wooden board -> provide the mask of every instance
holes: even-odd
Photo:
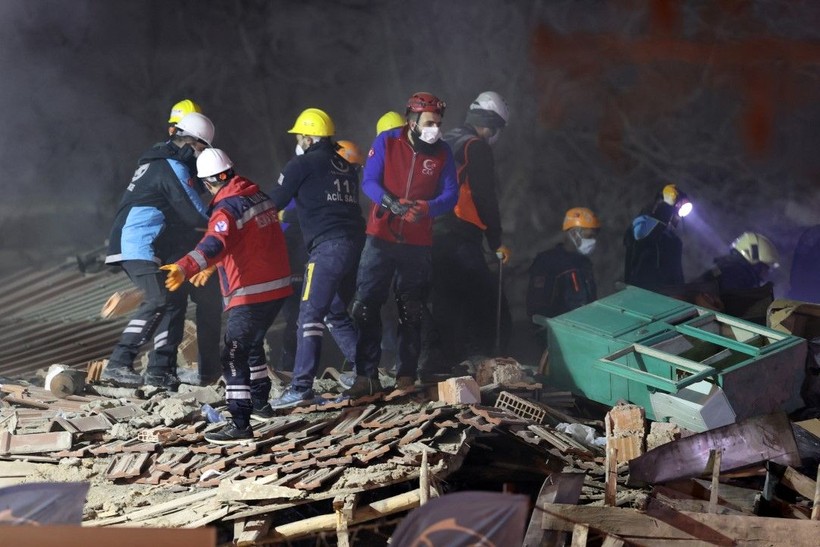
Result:
[[[589,523],[593,529],[618,536],[628,543],[643,545],[656,545],[669,544],[673,541],[696,541],[703,546],[703,541],[694,535],[676,527],[681,525],[682,519],[698,527],[689,529],[696,533],[710,529],[741,544],[755,543],[775,545],[782,545],[784,538],[788,538],[789,547],[816,547],[820,531],[820,521],[801,520],[744,516],[708,514],[681,511],[679,520],[673,525],[633,509],[547,504],[544,508],[544,518],[542,525],[543,529],[571,532],[576,523]]]

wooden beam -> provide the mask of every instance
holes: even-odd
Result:
[[[430,494],[429,466],[428,461],[428,453],[425,449],[422,454],[419,482],[420,493],[420,505],[424,505],[429,500]]]
[[[584,547],[587,545],[587,541],[589,532],[589,526],[581,523],[574,524],[571,545],[571,547]]]
[[[322,532],[331,532],[336,530],[337,524],[337,514],[322,515],[288,523],[275,527],[271,533],[259,540],[260,543],[273,543],[285,540],[293,540],[297,538]],[[362,523],[395,513],[409,510],[419,506],[419,493],[417,489],[406,493],[368,504],[355,510],[349,525]]]
[[[784,471],[780,482],[784,485],[805,498],[812,500],[815,498],[817,487],[817,481],[814,481],[788,465]]]
[[[670,540],[682,540],[699,541],[697,537],[650,515],[632,509],[554,504],[545,504],[543,527],[550,530],[571,532],[576,523],[594,523],[593,527],[598,531],[619,536],[628,544],[657,545],[670,544]],[[820,525],[819,521],[727,515],[718,515],[681,511],[680,515],[705,526],[701,531],[709,529],[740,544],[765,544],[780,545],[786,537],[790,547],[815,547],[820,536]]]
[[[333,503],[334,511],[337,517],[337,524],[336,528],[337,538],[337,547],[350,547],[351,545],[349,534],[349,524],[353,517],[354,512],[359,496],[358,494],[353,494],[334,498]]]
[[[537,547],[549,545],[563,545],[564,533],[545,531],[541,525],[543,518],[541,508],[549,503],[559,503],[576,504],[581,495],[585,474],[581,473],[553,473],[545,479],[537,498],[525,536],[522,547]]]
[[[716,513],[717,511],[720,470],[721,465],[722,449],[712,450],[712,476],[711,489],[709,503],[709,513]]]
[[[721,448],[724,452],[721,461],[721,471],[725,472],[767,461],[772,461],[785,465],[800,465],[800,459],[791,423],[783,412],[755,417],[737,423],[717,428],[664,444],[634,459],[629,462],[629,486],[637,486],[667,482],[687,478],[698,477],[708,470],[709,449]]]
[[[685,512],[679,511],[657,499],[651,499],[648,504],[646,514],[680,530],[704,542],[712,545],[729,546],[733,546],[735,543],[733,539],[718,532],[714,529],[688,516]],[[710,514],[712,508],[710,502]]]
[[[820,520],[820,466],[818,466],[817,477],[815,483],[815,489],[813,501],[813,506],[811,514],[811,520],[816,521]]]
[[[606,460],[606,474],[605,483],[606,487],[605,492],[604,502],[606,506],[616,506],[617,488],[617,475],[618,453],[618,448],[612,445],[607,445]],[[607,442],[609,442],[609,438],[607,438]]]

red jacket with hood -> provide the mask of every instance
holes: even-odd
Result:
[[[213,197],[207,231],[194,250],[175,263],[182,268],[187,279],[209,266],[218,264],[222,292],[226,309],[240,305],[258,303],[287,297],[293,293],[290,283],[290,270],[284,236],[279,223],[275,206],[268,196],[261,191],[257,185],[242,177],[235,176]]]

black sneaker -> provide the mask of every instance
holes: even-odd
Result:
[[[264,405],[260,405],[254,404],[251,415],[251,418],[260,421],[269,421],[275,417],[275,412],[269,403],[266,402]]]
[[[254,439],[254,434],[252,429],[249,425],[245,428],[239,428],[232,424],[231,424],[218,431],[205,434],[204,438],[207,441],[214,444],[238,444],[244,442],[249,441]]]
[[[147,373],[144,378],[144,385],[149,385],[175,392],[178,388],[181,382],[175,374],[166,372],[157,374]]]
[[[100,383],[112,385],[119,387],[134,388],[142,386],[144,384],[142,375],[138,374],[131,366],[125,366],[108,365],[104,369],[100,376]]]

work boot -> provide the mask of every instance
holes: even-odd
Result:
[[[352,386],[348,389],[342,392],[342,398],[353,399],[376,394],[383,389],[378,378],[371,378],[363,376],[358,376]]]
[[[183,369],[178,369],[177,374],[179,381],[186,384],[196,386],[207,385],[203,383],[198,370],[190,368],[181,368]]]
[[[292,408],[300,405],[309,404],[315,397],[313,390],[309,389],[305,391],[300,391],[291,386],[289,386],[279,398],[272,399],[269,404],[272,409],[281,409]]]
[[[238,428],[235,424],[231,423],[231,424],[218,431],[205,434],[204,439],[210,443],[223,445],[230,444],[236,444],[254,439],[254,434],[252,428],[248,426],[244,428]]]
[[[346,372],[341,374],[338,379],[338,382],[343,388],[348,389],[352,387],[355,382],[357,376],[355,372],[351,371],[352,372]]]
[[[174,392],[177,390],[181,382],[180,381],[176,374],[168,372],[154,373],[150,373],[146,372],[144,379],[144,385],[148,385],[153,386]]]
[[[118,365],[113,365],[109,364],[104,369],[100,376],[100,383],[113,385],[118,387],[135,388],[143,385],[143,377],[134,370],[132,366]]]
[[[260,403],[254,402],[252,411],[251,418],[260,421],[269,421],[275,417],[275,413],[271,405],[267,402]]]
[[[413,377],[405,376],[399,376],[396,381],[395,389],[403,391],[410,391],[415,390],[415,380]]]

